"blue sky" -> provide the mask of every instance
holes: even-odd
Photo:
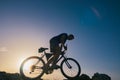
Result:
[[[119,70],[120,64],[119,65],[120,59],[120,23],[119,25],[120,17],[120,10],[119,1],[117,0],[90,0],[92,1],[86,0],[29,0],[19,1],[11,0],[13,1],[5,0],[1,0],[0,3],[0,59],[4,62],[0,62],[3,66],[1,66],[0,71],[7,70],[11,72],[14,67],[12,66],[8,69],[7,65],[17,65],[15,64],[20,57],[32,55],[37,54],[37,49],[42,46],[45,47],[49,47],[49,39],[52,37],[64,32],[69,33],[71,33],[75,35],[75,39],[73,41],[69,41],[68,44],[69,47],[68,54],[71,57],[76,58],[80,64],[82,69],[82,73],[85,73],[91,76],[96,72],[105,73],[111,76],[113,80],[120,80],[119,76],[120,72]],[[11,63],[14,61],[16,62],[13,64]],[[6,59],[5,61],[3,60]]]

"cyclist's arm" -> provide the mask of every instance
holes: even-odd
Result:
[[[66,48],[65,43],[67,39],[66,37],[68,36],[64,35],[60,38],[61,44],[61,48],[67,49]]]
[[[67,50],[67,45],[65,46],[66,45],[61,43],[61,49],[63,46],[64,50]]]

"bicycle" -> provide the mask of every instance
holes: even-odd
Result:
[[[39,50],[39,54],[40,53],[44,54],[40,57],[36,56],[32,56],[28,58],[23,61],[20,67],[20,73],[23,79],[28,80],[34,80],[42,77],[44,73],[49,74],[51,74],[52,73],[54,69],[60,69],[62,74],[65,75],[63,76],[69,79],[73,79],[79,76],[81,72],[81,68],[79,64],[75,59],[71,58],[67,58],[67,56],[65,56],[67,49],[66,49],[63,51],[62,51],[60,56],[57,61],[57,64],[63,57],[63,59],[60,64],[60,67],[56,68],[51,68],[51,66],[49,66],[49,68],[44,65],[47,64],[43,58],[46,57],[47,59],[47,61],[52,58],[53,55],[50,53],[46,53],[46,50],[48,50],[48,48],[43,48],[42,46]],[[25,66],[27,66],[27,70],[26,68]]]

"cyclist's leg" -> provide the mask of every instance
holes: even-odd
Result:
[[[53,57],[49,59],[46,65],[46,67],[50,66],[48,65],[52,63],[52,66],[56,65],[57,59],[59,58],[61,49],[59,46],[56,46],[53,51]]]
[[[59,46],[57,47],[56,48],[53,55],[54,55],[52,61],[53,59],[52,66],[56,65],[58,59],[60,55],[61,49]]]
[[[56,45],[54,41],[50,40],[50,52],[54,52],[55,50]],[[46,65],[47,68],[51,62],[52,63],[54,59],[53,60],[54,54],[53,57],[49,59]]]
[[[49,59],[46,65],[46,67],[48,67],[50,63],[51,64],[52,63],[54,59],[54,54],[53,57]]]

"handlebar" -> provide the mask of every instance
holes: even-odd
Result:
[[[65,47],[64,45],[64,50],[67,50],[67,43]]]

